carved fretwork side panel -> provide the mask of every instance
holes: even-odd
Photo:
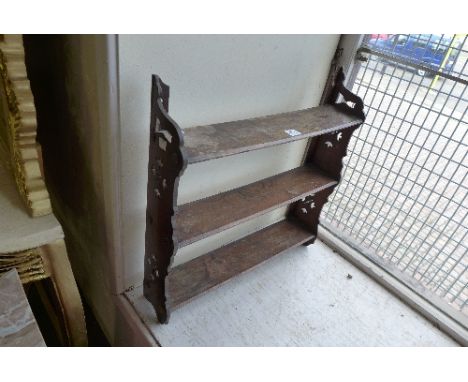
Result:
[[[306,159],[306,163],[311,163],[323,170],[329,175],[339,182],[343,165],[342,161],[347,154],[347,150],[350,139],[353,133],[361,124],[357,125],[338,131],[324,135],[319,137],[314,146],[310,146]],[[338,72],[335,79],[335,84],[327,100],[327,102],[349,114],[359,117],[363,122],[365,118],[362,99],[343,86],[344,76],[342,68]],[[340,103],[336,103],[341,94],[345,102]]]
[[[144,295],[152,303],[160,323],[167,323],[169,316],[169,308],[167,278],[170,267],[178,246],[177,239],[174,234],[174,218],[177,202],[177,194],[179,179],[187,165],[187,161],[183,149],[183,134],[176,122],[171,119],[168,114],[169,87],[163,83],[158,76],[153,76],[152,81],[151,110],[150,139],[148,169],[147,202],[145,249]]]
[[[347,154],[347,150],[349,142],[353,133],[361,124],[359,124],[337,131],[320,136],[310,143],[306,157],[305,163],[319,168],[338,182],[340,181],[343,164],[343,159]],[[332,187],[312,195],[294,204],[289,210],[289,214],[294,216],[312,232],[316,236],[321,211],[335,187]],[[364,121],[365,117],[363,110],[363,101],[357,96],[344,87],[344,75],[341,68],[335,78],[335,84],[326,100],[329,103],[349,114],[355,115]],[[340,95],[343,97],[345,102],[340,103],[336,103]],[[304,244],[307,245],[312,244],[314,240]]]

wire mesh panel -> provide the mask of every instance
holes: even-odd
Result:
[[[368,119],[355,134],[350,144],[341,183],[329,200],[322,214],[321,223],[331,231],[352,245],[359,251],[377,256],[389,268],[393,269],[442,299],[456,310],[468,316],[468,157],[468,91],[468,43],[465,35],[366,35],[363,45],[366,61],[360,64],[352,90],[363,98]]]

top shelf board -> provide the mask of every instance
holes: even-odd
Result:
[[[188,163],[195,163],[264,148],[324,134],[360,124],[362,120],[341,110],[333,105],[324,105],[318,107],[250,119],[189,128],[184,130],[184,145],[188,158]]]

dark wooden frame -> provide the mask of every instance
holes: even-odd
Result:
[[[237,275],[294,246],[312,244],[315,240],[321,209],[340,180],[343,158],[353,131],[359,127],[365,119],[362,100],[343,86],[344,76],[341,69],[335,77],[334,86],[326,98],[326,105],[301,111],[189,129],[185,132],[186,146],[183,131],[168,114],[169,88],[156,74],[152,78],[151,113],[148,176],[145,251],[144,295],[153,305],[159,322],[168,323],[170,310],[182,304]],[[290,142],[299,139],[310,139],[302,167],[208,198],[177,207],[177,196],[179,179],[188,164]],[[284,220],[177,267],[172,267],[172,261],[179,248],[284,205],[289,206]],[[345,102],[337,102],[341,95]]]

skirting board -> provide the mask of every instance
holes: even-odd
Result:
[[[118,296],[115,296],[118,310],[120,314],[118,316],[118,323],[115,335],[113,339],[112,346],[153,347],[159,347],[159,344],[149,329],[138,315],[132,303],[127,298],[124,293]]]
[[[371,260],[334,235],[327,229],[323,225],[319,225],[318,232],[318,238],[325,242],[328,246],[337,251],[340,255],[363,271],[410,306],[436,325],[437,327],[463,346],[468,346],[468,330],[438,308],[426,298],[423,297],[414,291],[393,275]]]

